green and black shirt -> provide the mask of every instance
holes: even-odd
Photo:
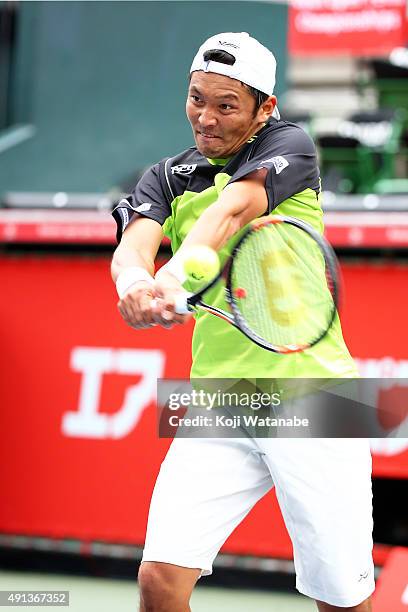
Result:
[[[229,159],[206,159],[194,146],[173,157],[164,159],[146,171],[130,196],[120,202],[113,212],[118,228],[118,241],[135,214],[150,218],[163,226],[164,233],[170,238],[173,252],[177,250],[194,224],[206,208],[215,202],[226,185],[242,179],[257,169],[267,168],[266,185],[268,208],[264,214],[280,214],[296,217],[307,222],[320,232],[324,232],[320,194],[320,181],[314,143],[299,126],[271,118],[259,132],[243,145],[239,152]],[[304,352],[287,355],[278,355],[260,348],[231,326],[207,313],[201,312],[196,315],[196,324],[193,337],[192,377],[236,378],[347,377],[356,375],[356,369],[343,340],[339,320],[335,322],[328,334],[320,343]],[[217,285],[207,297],[209,302],[226,310],[223,287]],[[219,253],[222,264],[225,261],[240,234],[238,232]],[[186,289],[195,290],[185,284]]]

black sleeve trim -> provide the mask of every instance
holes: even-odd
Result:
[[[137,215],[150,219],[157,222],[162,226],[171,213],[171,205],[173,192],[165,170],[165,166],[169,160],[166,159],[153,166],[146,171],[136,185],[133,191],[129,196],[122,198],[112,212],[112,214],[117,224],[117,241],[120,242],[123,233],[132,220]]]

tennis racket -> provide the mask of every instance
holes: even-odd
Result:
[[[175,310],[178,314],[185,314],[191,311],[201,310],[219,317],[235,327],[256,344],[264,349],[283,354],[300,352],[318,343],[328,332],[335,318],[339,299],[339,272],[337,260],[333,250],[326,240],[307,223],[291,217],[273,215],[253,222],[239,239],[221,272],[208,284],[195,294],[179,294],[176,299]],[[230,313],[202,301],[205,295],[220,280],[225,280],[225,295]]]

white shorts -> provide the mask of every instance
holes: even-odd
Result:
[[[202,569],[202,575],[211,574],[213,561],[226,539],[261,497],[274,486],[286,526],[293,543],[297,590],[307,596],[340,607],[350,607],[359,604],[373,592],[375,586],[372,556],[372,517],[371,458],[368,441],[364,439],[203,439],[185,439],[175,438],[160,469],[151,503],[143,561],[165,562],[185,567]]]

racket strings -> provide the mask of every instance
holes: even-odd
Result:
[[[272,344],[280,346],[302,345],[311,343],[327,329],[333,315],[334,305],[323,254],[317,242],[305,231],[286,223],[268,225],[250,234],[242,243],[235,256],[231,278],[233,294],[236,288],[245,288],[244,297],[235,301],[245,324],[255,333]]]
[[[242,311],[246,320],[250,321],[250,327],[260,335],[269,339],[273,337],[277,344],[283,344],[287,339],[286,334],[289,321],[288,310],[285,311],[285,294],[279,281],[279,253],[271,251],[266,242],[259,237],[244,254],[243,260],[247,258],[250,263],[250,286],[247,295],[252,298],[242,303]]]
[[[293,316],[296,309],[296,304],[290,302],[297,299],[296,292],[290,292],[282,282],[282,275],[285,274],[291,284],[292,276],[295,272],[293,268],[293,262],[289,256],[285,259],[278,242],[274,243],[275,249],[270,249],[269,237],[264,230],[259,230],[256,235],[257,240],[251,240],[252,245],[248,242],[246,251],[242,251],[242,261],[248,259],[251,263],[251,283],[250,294],[254,299],[244,302],[241,307],[245,318],[248,322],[250,327],[259,335],[269,340],[273,339],[276,344],[283,345],[295,342],[294,323]]]

